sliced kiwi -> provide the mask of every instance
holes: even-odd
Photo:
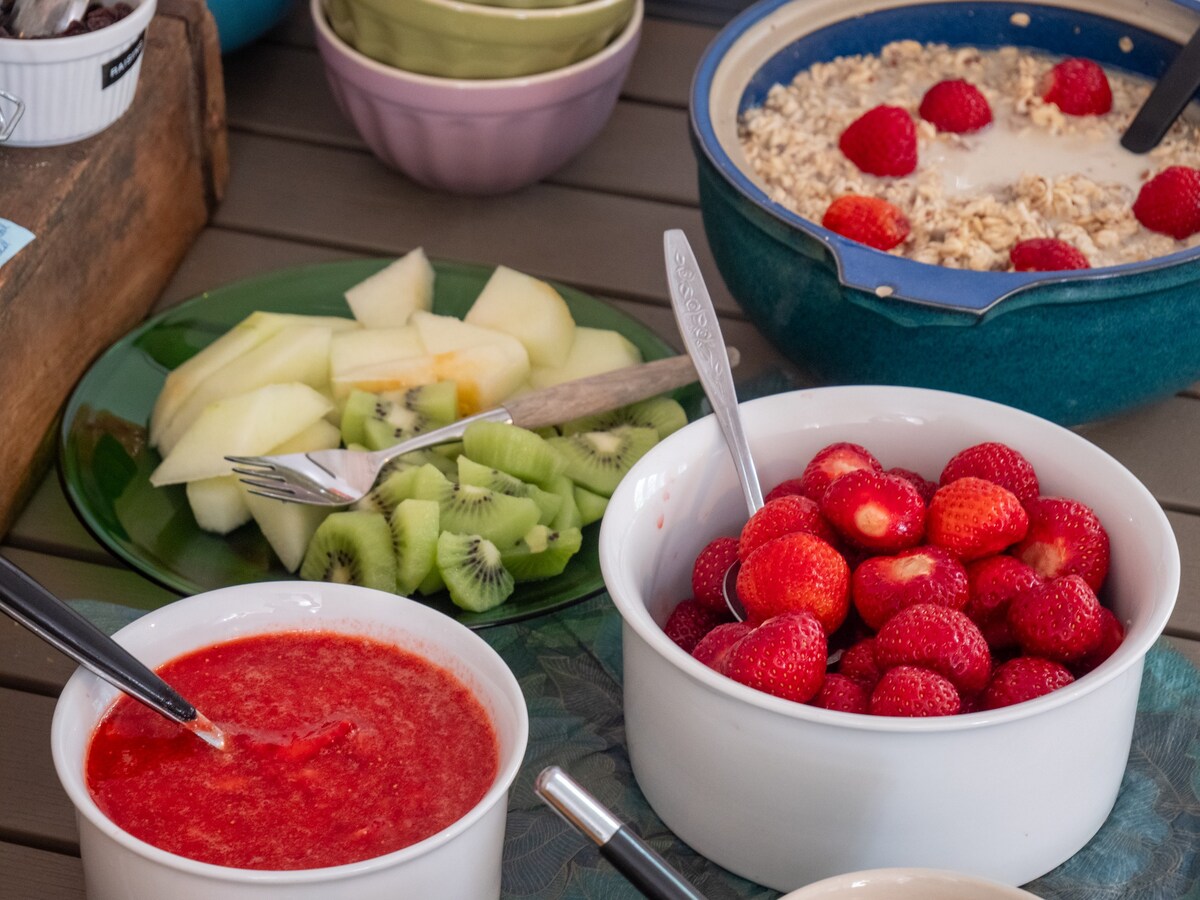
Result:
[[[435,565],[437,544],[439,535],[440,510],[437,501],[408,498],[398,503],[389,520],[392,532],[396,563],[395,591],[406,596],[411,595],[424,580]]]
[[[452,602],[463,609],[474,612],[483,612],[499,605],[511,595],[514,589],[514,579],[502,564],[500,552],[493,543],[478,535],[458,534],[445,530],[437,540],[436,559],[437,568],[448,589]]]
[[[539,522],[547,524],[554,519],[562,505],[561,497],[532,484],[522,481],[516,477],[476,462],[465,456],[460,456],[457,461],[459,483],[484,487],[497,492],[516,497],[528,497],[536,502],[540,511]]]
[[[449,460],[455,462],[464,452],[464,447],[462,441],[453,441],[447,443],[436,445],[430,448],[431,452]]]
[[[584,432],[610,430],[621,426],[644,427],[654,428],[661,439],[687,425],[687,414],[679,402],[664,396],[657,396],[606,412],[573,420],[562,425],[562,434],[569,435]]]
[[[582,518],[575,499],[575,486],[571,479],[564,475],[559,475],[547,486],[550,491],[561,498],[561,505],[558,512],[548,524],[552,530],[562,530],[582,527]]]
[[[468,426],[463,436],[465,455],[474,461],[507,473],[521,480],[545,487],[548,482],[565,470],[566,462],[554,450],[549,441],[531,431],[511,425],[497,422],[475,422]]]
[[[389,517],[393,511],[402,500],[413,497],[413,486],[419,475],[420,467],[409,464],[396,465],[394,460],[387,473],[382,475],[380,479],[368,493],[354,504],[355,509],[382,513]]]
[[[548,441],[568,462],[564,473],[579,485],[600,495],[610,497],[623,476],[635,462],[658,442],[658,434],[654,429],[625,426],[606,431],[582,432]]]
[[[424,596],[430,596],[446,589],[446,585],[439,571],[436,566],[436,557],[435,559],[435,565],[421,582],[416,589],[417,593]]]
[[[330,514],[321,524],[313,535],[300,568],[300,576],[305,580],[353,584],[393,592],[396,585],[396,560],[391,529],[385,516],[380,513],[361,511],[344,511]]]
[[[581,547],[582,535],[578,527],[554,531],[544,525],[538,524],[512,547],[501,551],[501,560],[516,582],[540,580],[554,577],[562,573],[570,559]]]
[[[385,392],[377,394],[357,390],[351,393],[342,412],[341,427],[343,443],[372,443],[367,437],[367,422],[379,421],[387,424],[395,437],[391,442],[382,446],[390,446],[400,440],[455,421],[457,405],[457,388],[454,382],[438,382],[401,391]],[[376,428],[377,440],[388,430]]]
[[[588,525],[600,520],[603,516],[609,502],[608,498],[586,489],[578,485],[574,485],[574,499],[580,515],[582,526]]]
[[[512,497],[486,488],[452,482],[442,477],[441,482],[429,477],[415,486],[415,496],[421,499],[436,500],[440,506],[442,530],[456,533],[479,535],[500,546],[511,546],[539,521],[540,511],[533,499]],[[425,472],[433,467],[424,467]]]

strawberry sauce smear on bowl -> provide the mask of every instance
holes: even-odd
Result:
[[[451,673],[414,654],[380,642],[336,633],[282,633],[246,638],[205,648],[170,662],[158,671],[195,697],[232,734],[232,747],[220,753],[136,702],[123,697],[99,724],[87,756],[87,785],[100,808],[126,831],[160,848],[199,861],[238,868],[284,870],[341,865],[399,850],[444,829],[477,804],[496,778],[498,759],[496,735],[478,699]]]

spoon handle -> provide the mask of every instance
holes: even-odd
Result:
[[[121,690],[175,721],[186,725],[198,718],[196,709],[150,669],[79,613],[45,589],[14,564],[0,555],[0,609],[83,666]]]
[[[664,251],[673,311],[688,352],[694,361],[699,378],[732,454],[749,512],[752,516],[764,503],[761,488],[737,408],[738,402],[719,322],[693,252],[683,230],[674,229],[664,232]]]
[[[1122,146],[1133,153],[1145,153],[1157,146],[1166,132],[1178,117],[1200,85],[1200,28],[1179,52],[1158,81],[1120,140]]]

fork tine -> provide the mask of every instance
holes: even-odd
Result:
[[[239,476],[243,476],[240,480],[248,484],[256,484],[257,480],[264,479],[274,483],[288,483],[288,479],[280,474],[275,474],[280,470],[276,469],[252,469],[235,466],[232,471]]]
[[[252,468],[255,471],[247,471],[243,473],[253,475],[276,471],[278,467],[274,463],[263,457],[252,457],[226,456],[225,460],[239,466]],[[241,472],[243,471],[235,467],[234,472]]]
[[[267,479],[256,477],[242,477],[238,480],[250,487],[277,493],[294,493],[307,490],[281,477],[275,476]],[[253,475],[257,474],[247,472],[242,475]]]

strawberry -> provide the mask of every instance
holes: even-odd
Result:
[[[1086,505],[1073,499],[1054,497],[1039,497],[1024,504],[1029,520],[1028,532],[1011,551],[1046,579],[1052,579],[1071,574],[1081,575],[1094,592],[1099,590],[1109,572],[1110,546],[1108,535],[1095,513]]]
[[[996,709],[1039,697],[1072,683],[1075,679],[1065,667],[1054,661],[1037,657],[1023,656],[1008,661],[998,666],[979,699],[979,708],[983,710]]]
[[[738,540],[732,537],[719,537],[707,544],[697,556],[693,566],[692,577],[692,586],[693,596],[696,602],[709,609],[716,611],[723,611],[727,609],[724,591],[724,582],[726,571],[738,558]]]
[[[945,485],[961,477],[970,476],[981,478],[999,485],[1010,491],[1022,502],[1036,498],[1039,494],[1039,482],[1033,466],[1022,454],[1001,442],[984,442],[964,449],[951,458],[944,468],[939,479],[941,485]]]
[[[830,673],[825,676],[822,687],[809,702],[813,706],[825,709],[864,714],[869,713],[870,695],[867,689],[859,682],[840,674]]]
[[[992,482],[972,476],[967,476],[940,487],[929,504],[926,522],[926,542],[944,547],[965,562],[997,553],[1025,537],[1028,526],[1028,517],[1020,502],[1012,492]]]
[[[970,562],[966,568],[969,585],[969,598],[963,610],[980,629],[993,652],[1015,646],[1016,642],[1008,623],[1008,608],[1014,597],[1041,585],[1045,580],[1029,566],[1012,556],[998,555]]]
[[[865,637],[844,650],[837,666],[837,672],[860,683],[870,692],[882,677],[884,671],[878,664],[875,653],[875,637]]]
[[[764,502],[769,502],[782,496],[795,495],[804,495],[803,484],[803,480],[800,477],[788,479],[778,484],[767,493],[764,498]]]
[[[849,570],[844,558],[826,542],[811,534],[797,532],[776,538],[753,551],[742,564],[736,583],[737,593],[745,608],[750,622],[756,624],[783,613],[807,610],[817,617],[828,633],[834,632],[846,617],[849,606]]]
[[[971,133],[981,129],[993,121],[990,105],[979,89],[965,80],[958,79],[941,81],[933,85],[924,95],[918,111],[921,118],[932,123],[940,132],[959,133]]]
[[[1101,637],[1096,647],[1082,659],[1073,666],[1074,672],[1078,677],[1093,670],[1113,654],[1123,641],[1125,633],[1124,626],[1111,610],[1101,605],[1100,615],[1101,619]]]
[[[730,650],[735,643],[754,629],[746,622],[726,622],[715,627],[706,634],[692,650],[693,657],[718,672],[723,672],[726,659]]]
[[[961,695],[974,695],[986,686],[991,672],[991,656],[986,642],[976,625],[964,613],[934,604],[918,604],[901,610],[884,624],[875,638],[875,652],[878,663],[885,671],[901,665],[912,665],[932,670],[949,679]]]
[[[724,617],[692,600],[685,600],[678,603],[668,618],[663,628],[665,634],[689,654],[705,635],[728,617]]]
[[[830,483],[849,471],[862,468],[867,468],[877,471],[882,471],[882,466],[876,458],[862,446],[847,442],[838,442],[824,447],[808,463],[800,476],[801,492],[811,499],[819,502]]]
[[[893,467],[885,471],[890,475],[894,475],[904,478],[909,481],[916,487],[924,502],[928,504],[939,485],[923,476],[919,473],[912,470],[900,467]]]
[[[873,690],[870,701],[870,712],[875,715],[913,717],[924,717],[954,715],[961,710],[961,700],[952,683],[936,672],[915,666],[898,666],[886,672]]]
[[[807,612],[796,612],[776,616],[764,622],[735,643],[729,651],[724,664],[724,674],[738,682],[769,694],[802,703],[811,700],[820,689],[825,676],[827,649],[825,632],[815,617]]]
[[[931,603],[959,610],[966,605],[968,598],[968,582],[966,568],[943,547],[921,546],[903,551],[893,556],[875,556],[864,561],[853,572],[851,580],[852,602],[865,623],[876,631],[899,610],[920,603]]]
[[[833,529],[821,514],[819,505],[814,501],[801,495],[788,495],[769,501],[751,517],[743,528],[738,542],[737,557],[744,561],[752,551],[768,541],[788,533],[799,532],[813,534],[832,544],[837,539]]]
[[[915,486],[908,479],[868,469],[861,469],[845,474],[831,483],[820,501],[820,510],[839,534],[855,545],[880,552],[893,552],[917,545],[924,535],[926,506]]]
[[[1019,646],[1026,655],[1039,656],[1065,663],[1081,661],[1099,647],[1102,636],[1101,605],[1089,585],[1079,575],[1068,575],[1049,582],[1014,598],[1010,604],[1008,617],[1010,626]]]
[[[1090,263],[1083,252],[1062,240],[1051,238],[1032,238],[1017,242],[1010,250],[1010,264],[1015,272],[1038,271],[1056,271],[1090,269]]]
[[[844,237],[882,251],[890,250],[901,244],[910,235],[911,225],[907,218],[896,206],[880,198],[849,194],[845,194],[833,200],[823,215],[822,226]]]
[[[1112,108],[1112,95],[1110,85],[1102,67],[1093,61],[1079,58],[1067,58],[1056,65],[1044,76],[1041,86],[1041,97],[1045,102],[1057,105],[1064,113],[1076,116],[1103,115]]]
[[[880,176],[904,176],[913,172],[917,164],[917,144],[916,129],[910,114],[901,107],[880,105],[869,110],[848,126],[839,138],[839,146],[844,155],[863,172]]]
[[[1140,223],[1149,230],[1169,235],[1178,240],[1183,240],[1200,231],[1200,169],[1181,166],[1171,166],[1156,175],[1142,186],[1132,208],[1135,216]]]

